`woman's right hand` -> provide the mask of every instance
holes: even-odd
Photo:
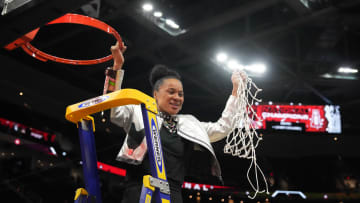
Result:
[[[127,47],[126,47],[123,42],[121,48],[118,42],[116,42],[116,44],[112,46],[111,47],[111,51],[113,58],[114,63],[113,66],[113,70],[120,70],[122,67],[124,63],[124,58],[123,53],[125,52]]]

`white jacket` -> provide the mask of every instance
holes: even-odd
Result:
[[[235,114],[235,107],[236,97],[230,96],[220,118],[217,122],[201,122],[192,115],[186,115],[178,114],[178,135],[185,139],[197,144],[205,148],[211,153],[213,158],[211,171],[213,175],[219,177],[221,180],[221,169],[213,148],[210,142],[216,142],[226,137],[229,133],[231,129],[231,121]],[[124,143],[117,157],[117,160],[124,161],[128,163],[137,164],[141,163],[147,151],[146,141],[144,137],[142,142],[132,153],[128,153],[129,149],[127,145],[127,139],[129,135],[128,133],[132,122],[135,126],[136,132],[144,129],[140,105],[128,105],[126,106],[122,106],[112,109],[111,118],[111,122],[123,128],[127,133]],[[163,120],[158,115],[157,119],[159,128],[161,128]]]

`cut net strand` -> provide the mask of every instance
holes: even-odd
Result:
[[[256,158],[256,154],[255,150],[262,139],[262,137],[258,136],[256,129],[256,121],[259,120],[256,113],[252,107],[255,102],[261,102],[261,99],[257,98],[258,93],[263,90],[255,85],[251,78],[246,77],[246,79],[240,80],[238,90],[237,88],[236,112],[231,124],[231,129],[230,133],[226,136],[226,143],[224,147],[224,153],[230,154],[238,157],[247,159],[251,159],[250,165],[247,171],[247,178],[250,185],[254,191],[254,195],[248,195],[249,198],[254,199],[258,193],[262,193],[265,192],[269,194],[268,190],[268,186],[265,175],[257,163]],[[259,180],[259,176],[264,181],[266,189],[260,190]],[[253,169],[255,180],[250,179],[250,174]]]

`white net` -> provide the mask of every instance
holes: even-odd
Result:
[[[258,193],[262,193],[265,192],[269,195],[268,188],[266,178],[263,172],[257,163],[255,150],[262,139],[258,134],[256,130],[256,125],[255,121],[259,121],[255,111],[252,107],[255,102],[262,102],[258,97],[257,99],[257,94],[261,91],[249,77],[246,77],[246,79],[240,80],[239,85],[237,92],[237,97],[236,106],[237,112],[232,121],[232,128],[231,133],[229,133],[226,139],[226,143],[224,147],[224,153],[230,154],[233,156],[237,156],[241,158],[250,159],[251,161],[250,165],[247,171],[247,178],[251,186],[255,193],[252,195],[248,195],[250,199],[254,199]],[[259,178],[263,180],[265,185],[265,189],[263,190],[260,189]],[[255,180],[250,178],[250,173],[253,172]]]

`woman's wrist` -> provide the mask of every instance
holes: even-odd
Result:
[[[238,86],[237,85],[233,85],[232,94],[233,96],[237,96]]]
[[[114,62],[114,66],[113,64],[112,69],[115,71],[117,71],[121,69],[123,64],[115,64]]]

